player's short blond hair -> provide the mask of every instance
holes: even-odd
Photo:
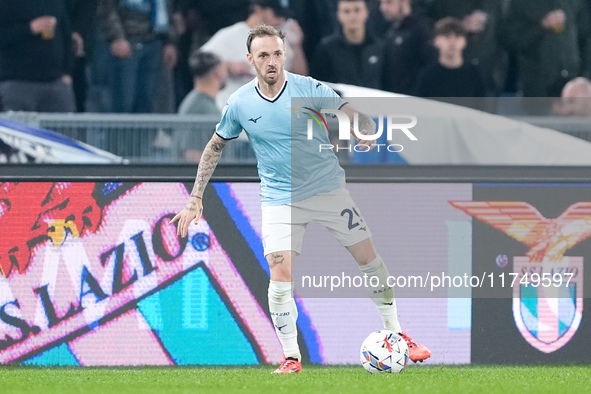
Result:
[[[246,43],[249,54],[250,52],[251,44],[255,37],[259,37],[274,36],[279,37],[284,42],[285,35],[283,32],[273,26],[262,23],[256,25],[250,30],[248,38]]]

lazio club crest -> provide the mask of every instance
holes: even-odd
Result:
[[[540,263],[530,261],[528,257],[516,256],[513,261],[514,272],[518,274],[513,289],[513,301],[512,306],[515,322],[522,336],[535,348],[545,353],[550,353],[556,351],[570,341],[579,327],[582,318],[583,302],[583,257],[564,257],[559,261],[544,260]]]
[[[564,256],[565,252],[591,235],[591,202],[579,202],[572,205],[556,219],[547,219],[533,206],[524,202],[502,201],[451,201],[453,206],[503,232],[530,247],[525,256],[513,256],[513,272],[508,279],[511,283],[513,300],[512,305],[514,319],[519,332],[530,345],[545,353],[550,353],[559,349],[571,340],[579,327],[582,318],[583,306],[583,256]]]

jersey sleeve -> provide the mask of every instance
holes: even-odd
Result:
[[[321,82],[314,81],[315,85],[314,91],[314,95],[316,103],[315,104],[318,109],[339,109],[349,102],[344,100],[331,88],[327,85]]]
[[[223,109],[221,118],[220,122],[216,126],[216,132],[219,136],[225,140],[229,140],[237,138],[240,134],[242,130],[242,127],[238,121],[236,115],[235,110],[235,106],[228,102]]]

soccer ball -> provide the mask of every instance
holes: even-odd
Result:
[[[387,330],[373,332],[363,341],[360,351],[360,359],[363,366],[369,373],[398,373],[403,371],[409,359],[409,351],[406,342],[403,338],[391,331]]]

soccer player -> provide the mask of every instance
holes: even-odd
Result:
[[[400,334],[407,341],[411,360],[421,361],[431,356],[428,348],[412,341],[402,330],[398,321],[393,289],[385,285],[389,272],[375,249],[369,228],[363,231],[349,229],[347,216],[339,215],[343,209],[353,209],[362,217],[345,187],[345,174],[332,151],[296,148],[301,156],[296,162],[306,163],[300,169],[292,168],[292,141],[294,135],[306,135],[306,117],[297,115],[303,108],[292,108],[291,97],[305,97],[316,112],[322,109],[339,109],[353,119],[355,111],[330,88],[314,79],[286,72],[283,67],[286,56],[283,34],[273,27],[266,25],[255,25],[247,38],[248,60],[256,71],[256,78],[236,91],[228,100],[214,134],[205,148],[200,162],[194,187],[187,205],[170,222],[178,222],[178,235],[185,237],[191,221],[197,223],[202,214],[202,198],[204,190],[213,173],[225,145],[245,130],[258,160],[258,169],[261,182],[262,208],[262,233],[264,252],[270,268],[269,305],[272,320],[284,351],[284,361],[274,373],[301,373],[301,357],[297,341],[297,310],[292,294],[292,265],[296,255],[300,253],[305,227],[313,220],[325,226],[349,251],[360,266],[360,270],[370,278],[375,277],[386,287],[378,286],[379,292],[368,289],[386,328]],[[359,114],[359,128],[363,134],[375,133],[375,122],[367,115]],[[327,132],[314,137],[329,145]],[[371,146],[373,141],[358,139],[360,145]],[[291,176],[297,172],[300,176],[298,182]]]

